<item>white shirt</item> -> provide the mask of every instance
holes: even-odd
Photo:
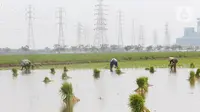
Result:
[[[117,61],[117,59],[113,58],[112,57],[111,63],[114,59],[114,61]]]

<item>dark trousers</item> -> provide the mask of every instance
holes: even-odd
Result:
[[[174,64],[171,64],[171,71],[176,72],[176,63],[172,63]]]
[[[112,73],[113,69],[112,71],[113,66],[118,67],[118,62],[114,61],[111,61],[110,64],[110,70]]]

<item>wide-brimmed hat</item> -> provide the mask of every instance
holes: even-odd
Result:
[[[169,61],[170,60],[174,59],[174,57],[169,57]]]

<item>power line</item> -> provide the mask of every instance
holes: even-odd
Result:
[[[33,10],[31,5],[29,5],[28,10],[26,14],[27,14],[28,22],[28,38],[27,45],[28,45],[30,49],[35,49],[34,35],[33,30],[33,18],[34,20],[33,15]]]
[[[95,30],[94,46],[100,47],[105,44],[108,44],[108,42],[106,34],[106,29],[107,31],[106,24],[107,26],[106,21],[105,15],[107,15],[103,12],[105,11],[104,7],[103,2],[102,4],[103,0],[99,0],[99,3],[96,5],[94,6],[98,8],[94,10],[97,11],[95,14],[97,16],[96,21],[95,27],[96,26],[94,30]]]
[[[117,13],[119,14],[118,17],[118,26],[119,24],[118,29],[118,46],[122,46],[122,48],[124,44],[123,43],[123,39],[122,26],[122,12],[120,11]]]

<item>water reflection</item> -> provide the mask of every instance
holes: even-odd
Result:
[[[192,90],[195,86],[195,79],[191,79],[192,80],[189,80],[190,84],[190,88],[191,86]]]
[[[101,70],[101,77],[97,80],[94,79],[92,70],[82,70],[68,71],[68,75],[73,78],[66,80],[72,83],[74,91],[74,94],[81,100],[74,106],[73,111],[76,112],[129,112],[130,110],[128,106],[128,98],[130,94],[133,94],[133,90],[137,88],[136,79],[141,76],[145,76],[149,77],[149,83],[153,85],[148,91],[148,93],[142,95],[146,100],[146,105],[151,112],[155,110],[158,112],[190,112],[199,111],[198,107],[200,103],[200,98],[199,89],[200,85],[193,86],[194,82],[189,83],[188,79],[189,69],[178,69],[176,75],[170,75],[167,69],[159,69],[152,75],[148,72],[143,69],[122,69],[126,73],[120,76],[119,76],[114,73],[112,73],[108,70]],[[62,84],[64,82],[61,77],[62,77],[63,70],[56,70],[56,75],[50,75],[49,70],[36,70],[28,75],[23,75],[19,73],[18,78],[12,81],[13,74],[9,71],[0,71],[0,87],[2,90],[0,93],[0,112],[59,112],[62,110],[60,108],[63,104],[59,91]],[[43,79],[47,76],[54,81],[46,85],[44,84]],[[66,110],[63,106],[63,111]],[[191,85],[194,88],[191,89]],[[187,94],[192,93],[194,94]]]

